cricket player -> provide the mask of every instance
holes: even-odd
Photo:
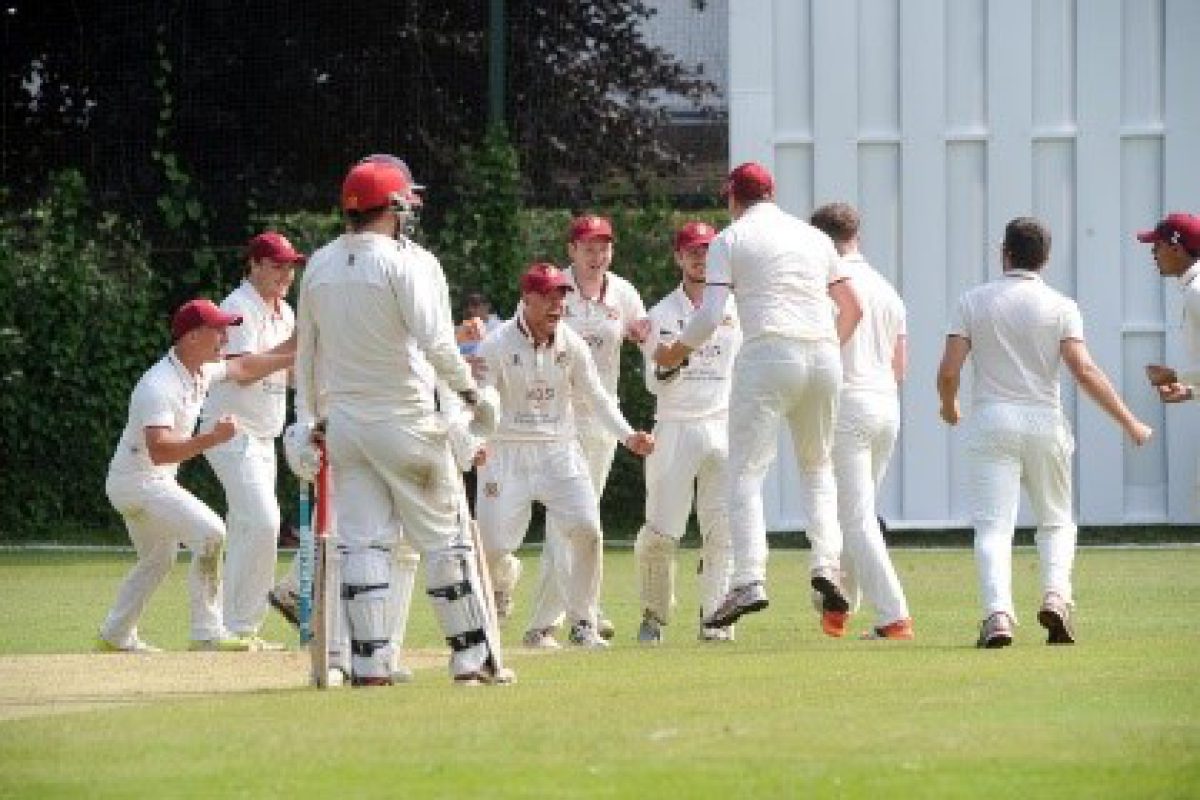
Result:
[[[614,250],[612,225],[609,219],[595,215],[583,215],[573,219],[568,230],[568,253],[572,264],[565,274],[571,288],[567,296],[564,317],[566,322],[587,344],[606,392],[613,398],[617,397],[621,361],[620,356],[621,344],[627,340],[640,345],[651,330],[644,305],[636,289],[626,280],[610,271]],[[548,522],[537,585],[535,589],[531,621],[523,640],[526,647],[557,647],[553,632],[563,619],[564,603],[559,589],[560,579],[568,571],[562,534],[553,523]],[[590,398],[581,395],[575,406],[576,431],[597,499],[602,496],[614,459],[617,440],[599,418],[599,412]],[[514,557],[499,564],[501,584],[515,586],[520,564]],[[601,615],[599,622],[601,634],[609,639],[613,634],[612,623]],[[511,598],[501,596],[497,606],[511,606]]]
[[[476,419],[494,417],[497,410],[480,391],[455,342],[445,276],[436,258],[402,234],[421,200],[409,172],[382,158],[354,165],[343,181],[341,203],[350,230],[313,254],[300,285],[297,322],[297,417],[300,424],[313,424],[320,404],[327,409],[326,444],[333,475],[341,564],[342,595],[350,630],[353,680],[359,685],[392,684],[394,618],[391,587],[394,551],[400,530],[425,559],[427,591],[450,648],[450,675],[461,684],[509,682],[511,674],[497,669],[469,541],[464,541],[460,482],[448,447],[446,427],[434,408],[424,363],[472,408]]]
[[[1158,223],[1155,228],[1138,234],[1139,241],[1151,244],[1153,257],[1161,277],[1177,277],[1182,295],[1183,318],[1181,326],[1188,363],[1178,370],[1159,365],[1147,365],[1147,375],[1164,403],[1177,403],[1200,399],[1200,280],[1196,280],[1200,272],[1200,216],[1177,212],[1169,215]],[[1193,506],[1200,514],[1200,454],[1197,454]]]
[[[478,354],[486,370],[486,381],[498,391],[503,412],[496,433],[488,439],[488,459],[480,469],[476,511],[489,562],[498,566],[521,544],[530,521],[532,502],[541,502],[564,548],[562,595],[570,623],[569,642],[589,649],[608,646],[597,630],[597,601],[603,562],[602,539],[597,495],[580,440],[575,409],[586,402],[593,419],[607,434],[640,456],[653,452],[653,435],[632,430],[598,373],[587,343],[570,326],[559,324],[567,309],[566,295],[576,290],[566,273],[551,264],[531,264],[520,280],[522,300],[518,313],[481,342]],[[511,593],[513,575],[499,568],[491,570],[498,594]]]
[[[730,527],[734,554],[733,589],[704,623],[711,627],[726,627],[745,614],[768,607],[765,585],[768,549],[761,493],[766,473],[776,453],[776,439],[781,419],[788,423],[801,473],[801,495],[810,520],[806,532],[812,548],[810,585],[822,595],[822,629],[830,636],[844,636],[848,604],[839,583],[838,570],[842,547],[831,453],[842,371],[838,344],[847,342],[863,313],[830,238],[804,221],[784,212],[774,203],[774,178],[764,166],[751,161],[732,169],[722,191],[734,221],[712,241],[707,255],[705,299],[677,341],[656,351],[655,362],[666,370],[675,367],[703,344],[719,326],[732,291],[745,340],[735,363],[729,410]]]
[[[181,543],[193,553],[188,579],[191,615],[191,650],[249,651],[254,642],[231,635],[223,623],[221,609],[221,555],[226,533],[221,518],[176,481],[177,465],[211,448],[233,440],[241,433],[241,421],[230,413],[215,420],[209,431],[194,433],[196,422],[210,385],[227,380],[249,383],[288,367],[290,355],[255,354],[225,362],[222,353],[228,339],[227,328],[243,323],[240,315],[223,311],[207,299],[196,299],[183,304],[171,318],[172,348],[141,377],[131,396],[128,419],[111,462],[106,483],[107,497],[123,518],[139,560],[118,589],[117,597],[100,630],[96,648],[102,651],[155,652],[159,649],[140,639],[136,626],[149,600],[171,568]]]
[[[645,343],[647,388],[656,396],[655,452],[646,459],[646,521],[636,537],[635,550],[642,616],[637,639],[644,644],[660,643],[674,605],[675,554],[695,502],[702,547],[700,581],[701,619],[713,613],[728,590],[731,565],[727,488],[728,434],[728,408],[733,362],[741,343],[741,331],[732,299],[728,299],[724,315],[714,335],[677,370],[656,370],[651,359],[657,347],[678,337],[702,302],[705,285],[705,257],[716,230],[705,222],[691,221],[682,226],[674,235],[674,258],[682,276],[680,285],[650,310],[651,332]],[[732,641],[733,628],[699,626],[700,641]]]
[[[912,639],[913,627],[905,595],[887,550],[876,512],[876,493],[883,479],[896,442],[900,421],[899,385],[904,379],[907,366],[906,310],[903,301],[888,281],[867,262],[859,250],[860,217],[856,209],[845,203],[830,203],[815,210],[810,221],[815,227],[830,236],[842,260],[842,270],[849,277],[859,297],[863,318],[841,350],[843,379],[834,434],[833,457],[838,503],[838,520],[844,537],[845,565],[877,614],[875,624],[863,638],[886,639]]]
[[[223,415],[234,414],[242,424],[237,438],[206,450],[205,456],[223,486],[227,505],[226,525],[228,534],[224,570],[224,621],[231,634],[249,639],[257,649],[283,649],[282,644],[263,641],[258,635],[266,615],[268,594],[274,582],[280,514],[275,491],[277,472],[275,440],[282,433],[286,416],[287,368],[244,385],[231,380],[215,384],[200,415],[199,430],[208,432]],[[248,244],[246,279],[220,304],[224,311],[243,317],[243,324],[233,327],[225,350],[227,360],[254,353],[286,352],[289,368],[294,351],[294,314],[286,299],[298,265],[306,259],[283,235],[269,230],[254,237]]]
[[[954,426],[962,419],[957,397],[962,367],[969,355],[973,355],[973,398],[968,445],[972,517],[984,617],[976,645],[984,649],[1010,646],[1017,618],[1011,590],[1011,550],[1021,488],[1025,488],[1038,523],[1036,539],[1041,569],[1042,601],[1037,620],[1048,632],[1048,644],[1074,644],[1072,571],[1077,531],[1072,517],[1071,458],[1075,444],[1061,406],[1058,372],[1064,362],[1083,390],[1120,425],[1137,447],[1149,441],[1153,431],[1130,412],[1091,356],[1085,344],[1082,319],[1076,303],[1048,286],[1039,274],[1050,256],[1051,232],[1035,218],[1020,217],[1008,222],[1002,247],[1003,276],[964,293],[953,315],[937,377],[941,419]]]

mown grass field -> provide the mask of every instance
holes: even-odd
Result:
[[[771,609],[743,621],[735,645],[702,645],[694,640],[694,550],[682,554],[679,617],[663,647],[645,650],[632,641],[636,617],[632,554],[621,550],[607,556],[605,606],[619,627],[613,650],[537,655],[509,648],[520,682],[513,687],[465,689],[448,684],[428,604],[417,603],[409,635],[419,669],[415,683],[390,689],[318,691],[303,687],[303,659],[297,654],[84,655],[131,556],[30,552],[0,554],[0,797],[785,797],[1190,798],[1200,796],[1200,547],[1154,550],[1082,550],[1077,563],[1080,645],[1048,648],[1036,623],[1036,564],[1032,551],[1022,550],[1016,559],[1016,587],[1022,622],[1013,648],[977,651],[975,573],[970,551],[902,550],[895,555],[916,619],[918,639],[907,643],[826,639],[808,602],[804,551],[776,551],[771,562]],[[179,652],[186,647],[185,565],[181,562],[154,600],[142,628],[146,639]],[[267,633],[293,641],[289,630],[273,619]],[[197,691],[192,684],[211,672],[213,684]],[[515,623],[505,636],[515,646],[522,626]],[[523,622],[527,597],[521,594],[516,623]]]

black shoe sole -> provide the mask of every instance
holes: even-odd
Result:
[[[274,609],[288,622],[294,627],[299,628],[298,618],[291,608],[285,605],[278,600],[272,591],[267,594],[268,604]]]
[[[743,616],[766,609],[769,605],[769,600],[765,599],[752,603],[748,605],[739,607],[726,616],[720,617],[711,617],[703,621],[704,626],[712,628],[723,628],[732,625]]]
[[[850,605],[838,587],[832,581],[825,577],[812,577],[811,582],[811,587],[822,595],[822,610],[827,612],[846,613],[850,611]]]
[[[1061,615],[1050,609],[1041,609],[1037,617],[1038,621],[1048,632],[1047,645],[1071,645],[1075,643],[1075,638],[1068,624]]]
[[[1013,640],[1011,635],[1005,635],[994,635],[988,639],[977,643],[977,647],[984,649],[998,649],[1010,646]]]

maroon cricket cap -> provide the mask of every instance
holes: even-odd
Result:
[[[679,251],[700,247],[707,247],[717,234],[715,228],[707,223],[700,221],[689,221],[676,232],[674,239],[674,250]]]
[[[1154,229],[1137,233],[1138,240],[1144,243],[1162,242],[1181,245],[1192,254],[1200,254],[1200,216],[1193,215],[1180,212],[1170,214],[1156,225]]]
[[[172,336],[176,341],[188,333],[201,327],[225,327],[231,325],[240,325],[243,320],[241,315],[225,312],[209,300],[205,298],[197,298],[187,302],[177,309],[172,318],[171,325]]]
[[[721,198],[731,195],[742,205],[757,201],[774,192],[775,184],[773,177],[768,169],[758,162],[746,162],[733,169],[727,178],[721,190]]]
[[[286,237],[274,231],[268,231],[259,234],[252,238],[248,245],[248,257],[253,260],[270,259],[279,263],[304,263],[307,257],[296,249]]]
[[[535,263],[527,268],[520,279],[520,289],[522,294],[529,293],[549,294],[557,289],[574,290],[564,271],[552,264],[546,263]]]
[[[613,230],[610,221],[605,217],[594,215],[584,215],[572,219],[569,230],[569,241],[573,243],[584,240],[599,239],[613,240]]]

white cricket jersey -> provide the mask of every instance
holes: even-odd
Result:
[[[395,417],[422,418],[433,412],[432,387],[424,359],[454,392],[477,388],[455,342],[445,275],[435,256],[409,240],[398,240],[376,233],[347,233],[317,251],[310,260],[301,281],[297,318],[296,405],[299,420],[315,419],[318,393],[325,408],[338,410],[360,421],[375,421]]]
[[[828,294],[828,286],[844,278],[838,253],[828,236],[806,222],[783,211],[772,202],[762,201],[751,206],[710,243],[706,263],[706,278],[710,285],[729,285],[734,296],[746,342],[765,335],[801,340],[838,342],[834,305]]]
[[[841,349],[843,368],[843,391],[868,391],[893,395],[898,391],[893,366],[893,359],[899,337],[906,335],[906,310],[902,300],[891,284],[866,261],[861,254],[849,254],[842,259],[843,272],[848,276],[860,299],[863,315],[853,334]]]
[[[645,377],[648,390],[656,396],[655,418],[660,421],[705,419],[725,416],[728,410],[733,364],[743,339],[733,299],[728,299],[722,320],[711,337],[688,356],[688,366],[682,368],[678,376],[665,382],[658,380],[654,374],[653,353],[659,344],[668,344],[677,339],[697,309],[680,286],[654,306],[649,313],[652,324],[651,332],[643,347],[646,356]]]
[[[201,429],[210,429],[223,414],[235,414],[241,428],[254,437],[271,438],[282,434],[286,416],[287,369],[276,372],[245,386],[233,381],[226,381],[213,386],[201,414]],[[242,325],[228,327],[228,343],[225,349],[227,356],[264,353],[284,342],[293,334],[295,326],[294,312],[285,301],[280,300],[278,309],[270,309],[250,282],[245,281],[221,303],[222,310],[243,316]]]
[[[502,412],[496,433],[490,439],[496,441],[568,441],[576,436],[576,410],[583,399],[589,400],[596,419],[608,432],[622,440],[634,432],[619,410],[615,397],[605,390],[585,341],[567,325],[559,324],[553,340],[545,346],[537,347],[527,332],[521,317],[517,316],[503,324],[481,342],[478,355],[486,361],[487,381],[496,388],[501,400]]]
[[[1200,399],[1200,262],[1196,262],[1187,272],[1180,276],[1180,288],[1183,294],[1183,320],[1182,324],[1185,349],[1188,361],[1185,366],[1177,370],[1179,381],[1196,389],[1197,399]]]
[[[1076,302],[1047,285],[1036,271],[1007,270],[1002,277],[968,291],[961,298],[948,334],[966,337],[970,341],[974,376],[973,405],[978,406],[999,402],[1060,409],[1060,398],[1058,374],[1061,362],[1060,344],[1067,339],[1084,340],[1082,319]]]
[[[567,292],[564,320],[588,345],[603,386],[610,395],[617,396],[620,370],[620,351],[629,324],[646,316],[645,307],[636,289],[625,279],[611,272],[606,272],[600,295],[596,298],[587,298],[579,289],[573,265],[565,272],[575,291]],[[576,407],[576,417],[590,416],[594,413],[587,399],[583,398]]]
[[[120,476],[172,477],[178,472],[178,463],[155,465],[150,458],[145,433],[146,427],[165,427],[178,437],[189,437],[193,434],[200,411],[211,384],[226,379],[225,362],[203,364],[198,375],[193,375],[178,359],[173,349],[142,375],[131,395],[127,422],[109,467],[109,477]]]

